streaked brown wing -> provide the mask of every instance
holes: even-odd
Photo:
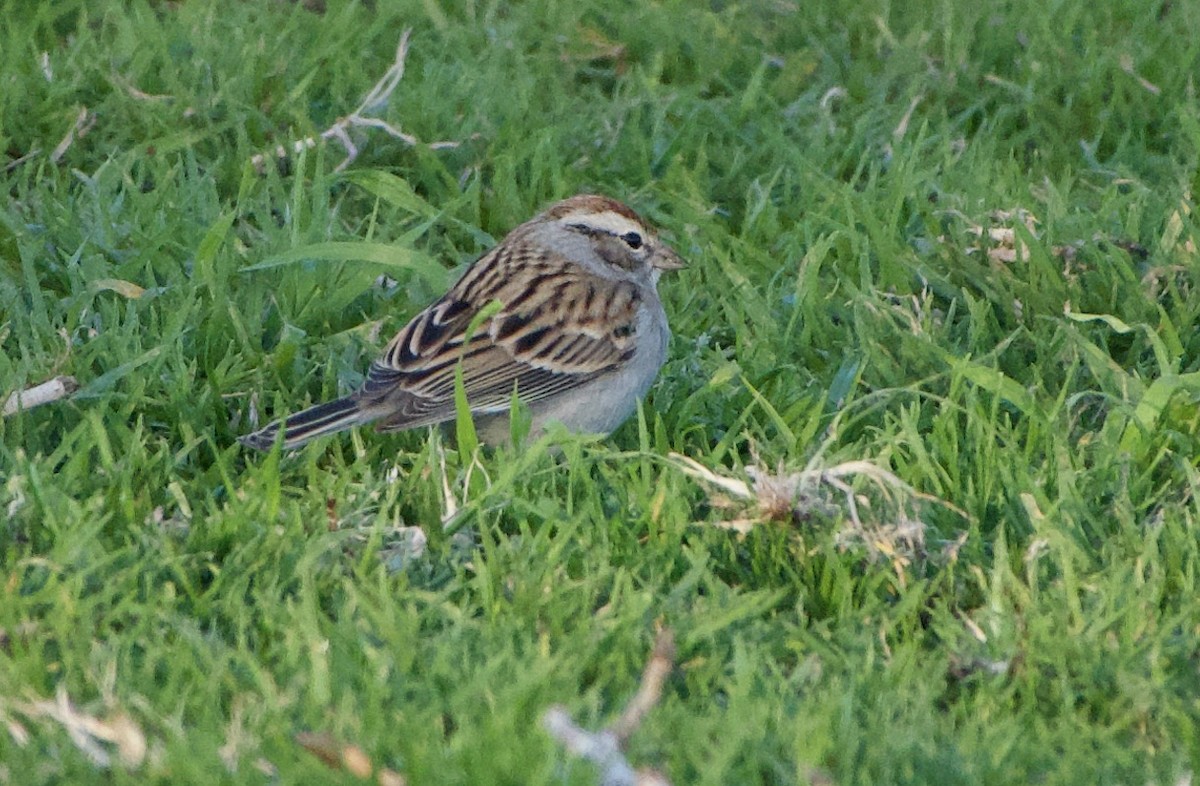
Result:
[[[603,279],[584,273],[561,257],[548,257],[521,246],[497,249],[477,263],[446,296],[415,317],[390,343],[379,360],[371,365],[366,383],[356,396],[369,405],[375,402],[392,410],[380,426],[384,429],[407,429],[452,418],[455,368],[461,360],[465,387],[472,411],[501,412],[508,408],[514,386],[527,404],[573,388],[625,363],[633,353],[633,336],[640,299],[634,284]],[[491,302],[500,302],[500,310],[480,324],[468,342],[466,333],[478,313]]]

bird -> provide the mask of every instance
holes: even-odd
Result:
[[[542,433],[554,421],[577,433],[607,435],[631,415],[666,361],[670,331],[657,286],[661,273],[685,268],[685,262],[636,211],[614,198],[593,194],[579,194],[558,202],[517,227],[467,269],[445,295],[410,319],[371,365],[362,386],[353,394],[291,414],[239,439],[245,446],[268,451],[278,442],[288,451],[323,436],[373,422],[380,432],[396,432],[444,423],[456,418],[455,381],[458,368],[479,439],[496,446],[510,438],[510,414],[514,393],[531,414],[530,435]]]

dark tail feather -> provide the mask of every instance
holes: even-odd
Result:
[[[283,428],[282,446],[284,450],[294,449],[314,438],[346,429],[375,419],[348,397],[314,406],[272,423],[258,431],[238,439],[242,444],[261,450],[269,450],[277,440],[280,429]]]

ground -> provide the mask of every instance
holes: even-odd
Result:
[[[544,730],[543,715],[556,704],[587,730],[618,723],[662,630],[675,636],[660,698],[628,735],[627,760],[679,784],[1188,784],[1200,758],[1199,301],[1194,192],[1200,179],[1200,4],[1168,0],[977,3],[711,2],[100,2],[66,1],[7,7],[0,37],[0,135],[6,196],[0,219],[0,627],[0,784],[167,783],[594,784],[601,776]],[[431,432],[332,436],[291,455],[250,453],[235,440],[268,417],[352,390],[381,344],[503,233],[550,202],[579,191],[607,192],[641,210],[691,263],[660,285],[674,333],[668,363],[637,416],[611,436],[489,451]],[[404,74],[386,101],[363,102],[411,28]],[[77,391],[36,407],[12,394],[62,376]],[[347,152],[328,128],[347,130],[359,154],[340,169]]]

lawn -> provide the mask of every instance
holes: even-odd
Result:
[[[0,210],[0,398],[66,376],[75,392],[36,407],[13,396],[0,431],[0,783],[599,784],[600,768],[568,751],[543,724],[556,704],[586,730],[618,726],[650,663],[662,691],[626,729],[624,757],[674,784],[1188,784],[1200,763],[1200,232],[1193,193],[1200,189],[1200,4],[1178,0],[955,3],[942,1],[527,2],[6,2],[0,10],[0,142],[6,198]],[[622,198],[654,222],[691,265],[659,285],[673,329],[669,360],[637,415],[607,439],[552,436],[520,448],[480,449],[429,430],[382,436],[368,429],[319,440],[292,454],[248,452],[236,438],[277,415],[353,390],[381,345],[507,231],[551,202],[584,190]],[[404,73],[387,100],[362,103],[411,27]],[[359,154],[347,157],[331,128],[349,133]],[[669,634],[675,652],[650,653]]]

